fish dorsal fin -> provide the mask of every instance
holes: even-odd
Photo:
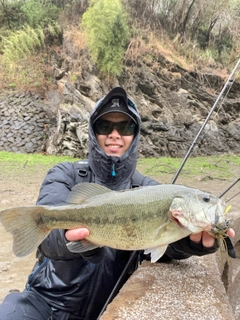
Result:
[[[112,192],[112,190],[100,185],[93,183],[84,182],[78,184],[74,186],[70,192],[67,202],[73,204],[80,204],[84,202],[90,198],[110,192]]]

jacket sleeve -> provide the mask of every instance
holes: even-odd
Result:
[[[203,246],[202,242],[198,243],[191,241],[189,236],[188,236],[169,245],[164,255],[163,259],[170,260],[174,259],[175,260],[179,260],[186,259],[192,256],[192,255],[201,256],[213,253],[217,251],[219,246],[218,247],[218,242],[216,239],[213,246],[208,248]]]
[[[215,245],[209,248],[202,246],[202,242],[198,243],[191,241],[189,236],[170,244],[167,249],[165,253],[159,260],[159,262],[164,262],[172,260],[179,260],[186,259],[192,256],[192,255],[201,256],[216,252],[218,249],[218,242],[219,241],[215,240]],[[145,177],[143,184],[145,186],[151,185],[155,185],[159,184],[158,182],[148,177]]]
[[[39,195],[37,201],[37,205],[49,205],[55,206],[62,205],[66,203],[70,191],[75,184],[75,176],[74,167],[73,163],[65,162],[66,163],[61,163],[55,166],[49,170],[41,186]],[[65,237],[65,230],[61,229],[53,229],[50,233],[46,239],[41,244],[38,249],[38,255],[41,254],[46,257],[50,258],[54,260],[63,259],[70,259],[79,258],[79,256],[83,256],[87,260],[91,260],[91,262],[95,263],[99,261],[103,254],[104,248],[101,248],[90,251],[80,255],[80,254],[70,252],[66,245],[68,241]]]
[[[41,186],[39,195],[37,201],[37,205],[54,205],[52,206],[62,205],[66,203],[70,191],[75,184],[74,173],[74,168],[72,163],[65,162],[67,163],[61,163],[55,166],[49,170]]]

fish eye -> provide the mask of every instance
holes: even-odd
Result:
[[[210,196],[209,195],[205,195],[203,198],[204,203],[205,202],[209,202],[210,200]]]

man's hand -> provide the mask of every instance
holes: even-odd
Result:
[[[83,239],[87,237],[88,235],[89,237],[89,230],[85,228],[77,228],[79,229],[74,229],[68,230],[66,231],[65,236],[68,241],[75,241]]]
[[[190,240],[196,243],[201,243],[202,241],[202,245],[207,248],[214,246],[215,240],[215,238],[208,233],[204,231],[197,234],[191,234],[190,236]],[[230,238],[232,238],[236,235],[235,234],[234,230],[230,228],[227,233]]]

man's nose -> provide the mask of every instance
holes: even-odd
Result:
[[[117,129],[115,128],[117,127],[113,127],[113,128],[112,132],[108,135],[111,136],[115,136],[113,137],[117,136],[121,136],[120,135]]]

